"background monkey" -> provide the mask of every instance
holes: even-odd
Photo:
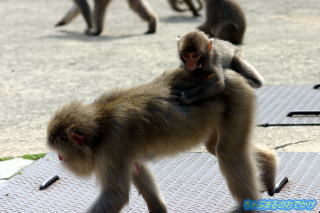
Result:
[[[56,113],[48,124],[48,145],[58,152],[63,164],[78,175],[87,175],[94,172],[102,188],[100,195],[88,212],[119,212],[128,201],[130,181],[133,181],[147,203],[150,212],[167,212],[165,203],[161,197],[150,171],[146,166],[145,161],[174,154],[188,149],[204,141],[209,151],[217,156],[220,168],[226,179],[229,190],[240,206],[245,198],[255,200],[259,198],[259,184],[256,166],[260,167],[262,174],[272,172],[265,169],[276,167],[267,160],[270,156],[276,158],[266,149],[257,149],[251,142],[251,134],[253,126],[255,110],[255,95],[253,90],[240,75],[232,71],[225,71],[225,89],[213,99],[209,99],[196,105],[180,105],[171,94],[171,87],[185,88],[193,77],[190,72],[186,72],[182,69],[177,69],[165,73],[151,82],[134,88],[106,93],[90,104],[75,102],[65,106]],[[257,164],[257,156],[262,159],[266,164]]]
[[[229,41],[234,44],[238,44],[242,43],[244,35],[246,28],[246,23],[245,16],[243,11],[237,2],[233,0],[205,0],[206,10],[206,19],[205,23],[199,26],[198,25],[198,29],[204,32],[212,37],[219,38],[223,40]]]
[[[91,13],[89,5],[86,0],[73,0],[75,4],[70,8],[66,14],[55,26],[62,26],[67,24],[73,20],[80,12],[83,16],[87,25],[87,29],[85,30],[85,34],[90,35],[99,35],[103,30],[105,12],[111,0],[94,0],[94,9],[92,15]],[[156,32],[157,19],[155,14],[149,5],[146,0],[127,0],[131,9],[139,15],[144,21],[148,22],[148,29],[144,34],[150,34]]]
[[[198,85],[193,84],[195,83],[190,82],[194,87],[188,90],[181,92],[181,101],[186,104],[201,100],[216,95],[224,89],[224,79],[223,68],[230,68],[245,77],[251,86],[255,88],[261,87],[263,83],[263,78],[251,64],[247,62],[240,48],[228,42],[217,39],[209,39],[203,32],[194,31],[186,34],[177,39],[178,51],[182,64],[181,66],[187,71],[192,73],[193,77],[204,80]],[[174,89],[174,91],[179,92]]]
[[[184,12],[188,10],[192,10],[190,11],[192,12],[194,17],[200,16],[199,11],[202,9],[203,5],[203,4],[201,0],[196,0],[199,5],[197,9],[192,0],[168,0],[169,3],[172,9],[179,12]],[[188,7],[188,9],[183,9],[178,6],[180,4],[185,3]]]

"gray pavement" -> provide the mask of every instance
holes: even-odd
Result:
[[[71,1],[59,0],[0,0],[1,27],[0,32],[0,157],[11,156],[48,151],[45,142],[47,121],[58,107],[74,99],[82,99],[86,102],[91,101],[105,90],[121,87],[129,87],[146,82],[167,69],[175,68],[178,64],[175,39],[177,35],[191,30],[203,22],[204,17],[193,19],[189,13],[181,14],[172,11],[165,0],[148,0],[159,17],[160,25],[157,33],[153,35],[142,35],[147,26],[129,9],[125,0],[112,2],[108,11],[106,19],[105,30],[101,37],[88,37],[82,34],[85,27],[83,20],[79,17],[71,24],[62,28],[53,28],[54,24],[60,19],[71,5]],[[266,1],[248,0],[239,0],[246,13],[248,25],[243,48],[248,58],[265,78],[267,85],[282,84],[320,83],[320,67],[319,63],[320,49],[320,0],[270,0]],[[303,127],[280,127],[256,128],[254,137],[255,141],[274,147],[284,145],[280,150],[291,151],[320,151],[320,126],[305,126]],[[194,151],[204,151],[201,146]]]

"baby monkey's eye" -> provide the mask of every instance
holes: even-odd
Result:
[[[189,53],[183,53],[182,56],[184,58],[189,58]]]
[[[196,59],[200,58],[201,55],[198,53],[194,53],[192,56],[192,58]]]

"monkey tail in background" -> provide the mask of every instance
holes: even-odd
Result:
[[[200,16],[199,11],[203,8],[203,4],[201,0],[196,0],[198,5],[198,8],[196,8],[193,2],[193,0],[168,0],[169,4],[173,10],[177,11],[178,12],[184,12],[190,10],[193,14],[193,16]],[[189,7],[184,9],[183,9],[178,6],[178,4],[182,4],[184,3]]]

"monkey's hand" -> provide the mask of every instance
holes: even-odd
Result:
[[[250,79],[249,81],[248,79],[248,83],[249,83],[251,87],[255,88],[259,88],[262,87],[263,83],[260,81],[254,79]]]
[[[181,103],[182,104],[188,104],[192,102],[186,93],[187,92],[181,92],[180,90],[172,89],[171,90],[171,94],[175,100]]]
[[[181,91],[176,89],[171,89],[171,95],[176,96],[177,96],[179,99],[181,95]]]
[[[188,92],[183,91],[182,93],[181,91],[180,100],[182,104],[191,104],[193,101],[193,99],[188,96],[187,93]]]

